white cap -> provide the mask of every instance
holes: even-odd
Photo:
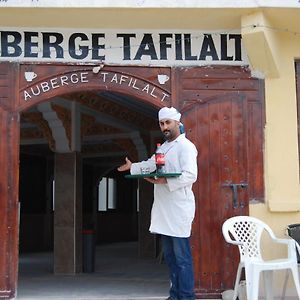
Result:
[[[171,119],[173,120],[180,121],[181,115],[174,107],[167,108],[169,107],[164,107],[160,109],[158,113],[158,118],[160,122],[163,119]]]

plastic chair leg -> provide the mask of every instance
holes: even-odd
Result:
[[[236,300],[238,296],[239,283],[240,283],[241,274],[243,266],[242,262],[241,264],[240,262],[239,264],[236,277],[234,288],[234,292],[232,300]]]
[[[300,298],[300,290],[299,277],[298,268],[296,267],[294,267],[291,269],[293,277],[297,292],[298,296],[299,300]]]
[[[273,272],[272,270],[270,271],[264,271],[263,274],[264,282],[265,292],[265,296],[266,300],[272,300],[273,298]]]
[[[253,268],[251,279],[250,286],[250,291],[251,289],[250,296],[250,300],[258,300],[259,290],[259,289],[260,271],[256,270]]]
[[[283,289],[282,293],[281,300],[284,300],[286,292],[287,284],[289,277],[289,268],[288,270],[287,268],[285,277],[284,282]]]
[[[245,266],[246,284],[246,286],[247,300],[253,300],[253,266],[250,264],[246,265]]]

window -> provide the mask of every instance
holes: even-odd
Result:
[[[106,211],[114,209],[116,209],[116,180],[113,178],[109,178],[103,177],[98,186],[98,211]]]

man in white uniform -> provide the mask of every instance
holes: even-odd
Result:
[[[154,202],[152,206],[150,232],[161,235],[164,257],[169,269],[171,284],[169,300],[194,300],[194,278],[192,257],[190,247],[189,239],[191,232],[191,227],[195,212],[195,201],[192,186],[197,178],[197,150],[194,144],[186,138],[184,133],[180,134],[180,122],[181,114],[173,107],[169,108],[165,107],[159,111],[158,115],[160,128],[166,140],[161,146],[161,150],[165,155],[165,173],[182,173],[177,177],[144,178],[148,181],[154,184]],[[156,167],[155,162],[155,155],[147,160],[137,163],[133,163],[126,157],[126,163],[118,168],[119,171],[123,171],[130,170],[131,174],[137,174],[141,173],[141,168],[148,168],[150,172],[155,171]]]

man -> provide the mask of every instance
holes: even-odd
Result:
[[[151,213],[151,219],[150,232],[161,235],[162,244],[165,260],[169,269],[170,279],[171,283],[169,300],[191,300],[195,299],[194,290],[194,279],[192,257],[190,247],[189,239],[191,232],[191,227],[195,211],[195,204],[194,195],[192,191],[192,184],[197,180],[197,150],[194,144],[186,138],[184,133],[180,134],[180,122],[181,114],[173,107],[169,108],[165,107],[159,111],[158,115],[160,128],[166,140],[161,146],[161,150],[165,153],[165,173],[182,173],[177,177],[144,178],[148,181],[154,184],[154,200]],[[119,171],[123,171],[130,170],[131,174],[137,174],[141,173],[141,168],[148,168],[150,172],[155,171],[156,167],[155,162],[155,155],[147,160],[137,163],[133,163],[126,157],[126,163],[118,168]]]

